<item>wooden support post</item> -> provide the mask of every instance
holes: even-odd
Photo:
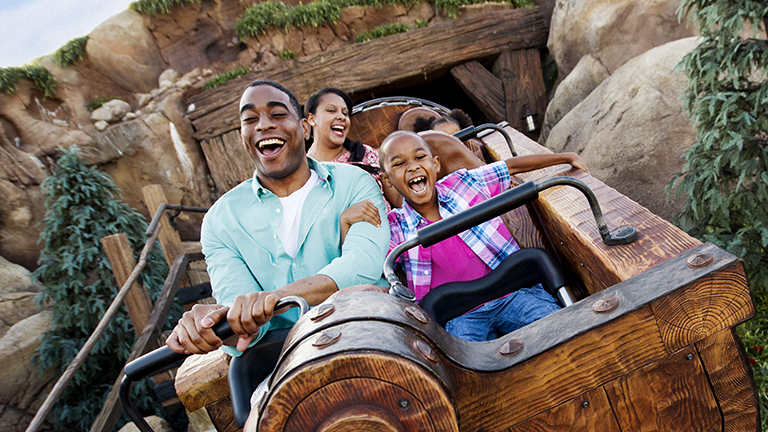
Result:
[[[171,266],[177,255],[184,253],[180,237],[169,221],[168,217],[161,217],[160,222],[161,230],[158,238],[168,265]],[[142,188],[142,192],[145,204],[149,211],[150,216],[154,215],[157,210],[162,203],[168,203],[167,199],[160,185],[149,185]]]
[[[496,77],[481,64],[476,61],[471,61],[454,67],[449,71],[459,85],[491,122],[498,123],[506,119],[505,93],[501,80]]]
[[[101,242],[109,261],[118,286],[122,286],[127,280],[136,263],[129,241],[125,233],[119,233],[102,238]],[[124,300],[127,309],[132,323],[138,337],[143,330],[152,311],[152,302],[146,289],[138,283],[134,282],[128,292]]]
[[[513,51],[503,50],[498,59],[501,78],[505,94],[507,120],[511,126],[527,135],[535,141],[538,137],[542,120],[546,109],[546,91],[542,72],[540,54],[538,49],[526,49]],[[526,110],[526,102],[530,111],[539,114],[534,118],[537,130],[532,133],[528,133],[524,122],[522,118]]]

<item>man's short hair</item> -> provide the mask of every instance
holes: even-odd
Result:
[[[263,85],[267,85],[277,89],[286,94],[289,98],[291,104],[295,110],[296,114],[299,119],[304,118],[302,110],[300,105],[297,99],[293,93],[289,90],[280,84],[272,81],[266,80],[256,80],[247,85],[245,89],[252,87]]]

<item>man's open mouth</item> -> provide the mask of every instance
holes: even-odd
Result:
[[[408,181],[408,186],[413,192],[417,194],[421,194],[425,192],[427,188],[427,178],[424,176],[418,176]]]
[[[258,149],[263,155],[268,156],[272,155],[280,151],[280,150],[285,144],[285,140],[274,138],[266,139],[258,142],[257,147]]]

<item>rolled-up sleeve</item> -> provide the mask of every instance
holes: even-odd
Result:
[[[377,227],[367,222],[359,222],[352,225],[347,234],[342,249],[341,256],[334,259],[317,273],[332,278],[339,289],[361,284],[383,284],[382,273],[383,265],[390,239],[389,225],[381,191],[371,176],[361,170],[361,175],[356,178],[353,184],[355,184],[345,208],[364,200],[369,199],[375,204],[379,211],[381,226]]]

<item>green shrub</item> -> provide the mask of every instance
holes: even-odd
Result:
[[[416,28],[419,29],[426,28],[428,25],[428,20],[424,19],[417,19],[416,21],[415,19]]]
[[[0,68],[0,90],[9,95],[14,93],[17,89],[17,83],[19,79],[26,79],[32,82],[43,92],[45,97],[53,97],[55,93],[56,82],[54,77],[45,67],[37,65],[26,65],[21,67],[16,67]]]
[[[69,65],[81,59],[85,53],[85,47],[89,37],[88,35],[73,39],[72,39],[54,53],[53,60],[57,65],[64,67]]]
[[[96,327],[118,290],[109,262],[102,251],[100,241],[102,237],[121,232],[126,234],[137,256],[145,240],[144,234],[147,224],[141,215],[117,199],[121,192],[109,176],[92,167],[87,167],[78,155],[77,146],[62,151],[55,172],[42,183],[46,209],[40,241],[43,247],[35,275],[45,286],[40,301],[53,305],[52,329],[44,334],[41,345],[32,359],[41,371],[56,367],[59,374],[63,373]],[[125,309],[119,311],[57,402],[52,413],[57,428],[65,427],[87,432],[101,408],[105,398],[127,359],[137,337]],[[154,301],[162,286],[167,268],[160,249],[156,247],[149,256],[149,261],[142,275],[144,285]],[[146,413],[158,412],[159,405],[149,395],[151,391],[146,380],[136,385],[134,401]],[[181,306],[175,305],[166,323],[171,324],[181,315]]]
[[[683,172],[674,177],[668,189],[686,197],[686,202],[678,220],[679,226],[702,241],[710,241],[743,259],[751,289],[756,301],[756,317],[738,328],[745,345],[765,348],[768,341],[768,154],[768,44],[754,35],[740,36],[746,25],[750,23],[755,33],[765,26],[768,6],[764,1],[748,0],[736,2],[725,0],[684,0],[679,8],[680,17],[687,16],[696,23],[701,35],[701,43],[683,58],[678,66],[688,75],[688,85],[683,100],[696,127],[697,141],[685,152],[686,162]],[[768,357],[761,352],[760,356],[754,357],[754,375],[758,386],[763,430],[768,430]]]
[[[507,3],[511,3],[517,8],[529,7],[534,5],[534,0],[429,0],[434,6],[437,13],[442,12],[451,18],[456,18],[460,10],[460,6],[466,5],[486,3],[486,2]]]
[[[358,34],[353,41],[356,43],[366,42],[375,39],[399,33],[407,32],[409,30],[407,25],[400,23],[393,23],[375,27],[369,31]]]
[[[190,3],[199,2],[202,0],[137,0],[130,4],[129,8],[139,13],[152,16],[154,15],[170,13],[174,7]]]
[[[295,53],[290,50],[287,49],[282,51],[279,54],[279,58],[284,61],[294,59],[298,58],[297,57],[296,53]]]
[[[203,90],[208,90],[216,87],[230,80],[241,76],[249,73],[250,69],[246,67],[238,67],[238,68],[228,71],[222,74],[216,76],[211,79],[204,84]]]

